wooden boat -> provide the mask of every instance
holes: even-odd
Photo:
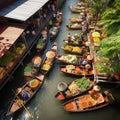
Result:
[[[69,64],[78,65],[82,65],[83,61],[85,60],[87,63],[88,64],[92,65],[93,59],[94,58],[88,59],[87,58],[87,57],[90,58],[88,57],[92,55],[86,54],[88,55],[81,56],[70,54],[65,54],[63,55],[58,55],[57,54],[56,59],[62,63]]]
[[[60,71],[67,74],[75,76],[81,76],[79,77],[86,76],[93,76],[94,74],[94,72],[91,66],[90,65],[89,69],[85,69],[84,66],[72,65],[63,65],[61,66],[60,67]]]
[[[91,89],[93,85],[93,83],[94,82],[90,81],[91,80],[85,77],[82,78],[78,79],[77,79],[71,82],[66,86],[68,86],[65,90],[61,91],[60,91],[55,95],[55,99],[56,98],[59,100],[64,100],[77,96],[82,94],[87,91]]]
[[[79,23],[74,23],[70,24],[66,25],[66,26],[68,29],[77,30],[81,30],[82,29],[82,25]]]
[[[74,6],[70,5],[69,8],[70,9],[72,13],[80,13],[82,11],[80,9],[76,9]]]
[[[66,102],[66,103],[63,104],[65,110],[69,112],[84,112],[96,110],[104,107],[110,104],[111,100],[110,102],[110,98],[112,94],[108,96],[108,94],[104,93],[96,93],[93,95],[88,94],[78,97],[77,97],[71,100]]]
[[[82,22],[82,18],[70,18],[70,22],[73,23],[81,23]]]
[[[16,112],[25,106],[31,99],[36,93],[42,85],[44,81],[44,75],[40,73],[41,74],[36,75],[38,76],[31,77],[31,80],[29,81],[22,87],[17,90],[17,93],[14,94],[16,94],[12,102],[11,103],[11,104],[8,110],[6,116],[7,114],[7,116],[12,114]]]
[[[62,63],[69,64],[80,65],[80,61],[82,58],[82,56],[80,56],[69,54],[66,54],[62,55],[57,55],[56,58],[58,60]]]
[[[77,5],[83,7],[81,8],[82,10],[84,6],[85,9],[86,3],[82,2],[77,2]]]
[[[70,53],[71,54],[83,55],[84,53],[88,52],[89,48],[88,50],[88,47],[82,46],[84,47],[75,46],[66,44],[65,46],[61,47],[61,49],[62,49],[66,52]]]
[[[50,40],[54,40],[57,36],[59,32],[59,27],[53,26],[50,30]]]
[[[86,46],[86,41],[85,40],[81,40],[83,39],[79,37],[77,38],[72,39],[74,38],[72,38],[68,40],[68,39],[63,40],[65,43],[70,45],[77,46]]]
[[[44,58],[43,62],[41,66],[41,69],[39,70],[41,70],[43,74],[47,74],[51,69],[53,66],[57,53],[57,43],[56,42],[54,43],[53,44],[51,48],[46,54],[45,59]]]

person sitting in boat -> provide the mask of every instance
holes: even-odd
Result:
[[[88,64],[87,60],[85,59],[86,60],[81,59],[80,62],[81,65],[84,66]]]
[[[69,32],[67,36],[68,41],[71,40],[71,36]]]
[[[29,98],[29,93],[27,91],[23,90],[22,89],[21,95],[24,101],[28,100]]]

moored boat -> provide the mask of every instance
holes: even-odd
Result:
[[[66,25],[66,26],[68,29],[77,30],[81,30],[82,29],[82,25],[79,23],[74,23],[70,24]]]
[[[82,58],[82,56],[80,56],[69,54],[66,54],[62,55],[58,55],[57,54],[56,59],[63,63],[68,64],[80,65],[80,61]]]
[[[83,63],[85,60],[87,65],[88,64],[92,65],[93,59],[93,57],[91,57],[91,59],[88,59],[90,55],[91,56],[90,54],[87,54],[83,56],[81,56],[70,54],[65,54],[61,55],[58,55],[57,54],[56,59],[62,63],[68,64],[79,65],[83,65]]]
[[[89,49],[87,48],[89,47],[81,46],[83,47],[77,46],[75,46],[66,44],[66,45],[60,48],[64,50],[64,51],[69,53],[72,54],[82,55],[86,53],[86,51],[87,53]]]
[[[47,52],[42,64],[40,70],[41,70],[43,74],[47,74],[51,69],[53,67],[54,63],[57,53],[57,43],[56,42],[54,43],[53,44],[50,50]]]
[[[65,100],[71,98],[82,94],[87,91],[91,89],[93,85],[93,82],[89,79],[85,77],[80,78],[73,81],[68,84],[66,89],[62,91],[57,92],[56,96],[55,94],[55,98],[56,98],[61,101],[61,100]]]
[[[71,12],[76,13],[80,13],[82,11],[80,9],[76,9],[74,6],[70,5],[69,8],[71,11]]]
[[[112,96],[107,97],[109,96],[105,94],[107,93],[96,93],[93,95],[88,94],[81,96],[77,97],[71,100],[66,102],[66,103],[63,104],[65,110],[69,112],[84,112],[96,110],[104,107],[110,104],[111,102],[111,100],[109,98]]]
[[[7,114],[7,116],[12,114],[23,108],[31,99],[36,93],[42,85],[44,81],[44,75],[40,73],[41,74],[36,75],[38,76],[32,77],[31,76],[31,80],[27,82],[26,83],[25,85],[17,90],[17,93],[14,94],[16,94],[13,100],[12,101],[10,106],[8,110],[6,116]]]
[[[82,21],[82,17],[80,18],[70,18],[70,22],[73,23],[81,23]]]
[[[69,39],[62,40],[67,44],[77,46],[86,46],[86,41],[84,40],[82,40],[82,38],[73,39],[71,38],[72,39],[67,40]]]
[[[89,68],[86,69],[86,68],[84,68],[84,66],[78,66],[78,65],[62,65],[62,66],[60,66],[60,70],[62,72],[70,75],[73,75],[73,76],[80,76],[81,78],[82,76],[93,76],[94,75],[94,72],[91,66],[89,66]],[[83,68],[82,68],[83,67]]]

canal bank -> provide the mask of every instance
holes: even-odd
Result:
[[[5,118],[4,116],[3,120],[11,119],[16,120],[74,120],[72,119],[77,120],[102,120],[100,119],[107,120],[118,120],[120,119],[119,114],[119,109],[115,109],[117,108],[113,106],[109,106],[105,108],[95,111],[84,113],[79,113],[71,114],[67,112],[64,111],[62,104],[62,102],[57,101],[54,97],[57,91],[57,84],[61,81],[68,83],[76,78],[74,77],[67,76],[60,72],[58,62],[56,61],[54,66],[47,77],[43,86],[34,97],[26,106],[28,110],[32,113],[33,117],[34,118],[28,118],[24,115],[26,115],[26,111],[23,109],[19,112],[14,115],[14,116],[10,118]],[[60,31],[56,39],[56,41],[58,45],[58,54],[60,54],[64,53],[61,48],[61,47],[64,43],[63,42],[63,38],[64,40],[67,36],[68,31],[69,32],[72,34],[77,32],[78,33],[80,31],[76,31],[72,32],[66,28],[66,24],[70,23],[69,22],[69,18],[76,15],[71,13],[68,7],[68,5],[75,5],[78,0],[66,0],[65,4],[62,6],[63,18],[63,22],[61,25]],[[23,72],[23,68],[19,69],[15,74],[15,76],[21,75],[22,77]],[[45,51],[43,54],[50,48],[51,43],[50,40]],[[114,86],[103,85],[104,89],[105,88],[113,87]],[[15,87],[16,86],[17,88],[17,83],[12,83],[14,82],[10,83]],[[8,101],[8,99],[3,99],[6,101],[6,105]],[[9,85],[8,85],[4,87],[9,87]],[[14,93],[10,93],[12,96],[13,94]],[[8,94],[6,95],[10,96],[8,92]],[[28,58],[29,60],[31,59],[29,58]],[[11,100],[10,98],[9,101]],[[4,104],[3,107],[4,109]]]

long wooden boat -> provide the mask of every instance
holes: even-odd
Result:
[[[86,46],[86,41],[84,40],[81,39],[83,38],[77,38],[73,40],[72,38],[68,40],[68,39],[63,40],[65,43],[70,45],[77,46]]]
[[[66,54],[62,55],[58,55],[57,54],[56,59],[62,63],[69,64],[80,65],[80,61],[82,58],[82,56],[79,56],[71,54]]]
[[[79,1],[81,2],[77,2],[77,5],[85,8],[86,4],[86,3]]]
[[[84,60],[85,61],[88,62],[85,64],[89,64],[92,65],[93,60],[93,56],[89,54],[83,55],[85,56],[81,56],[70,54],[65,54],[61,55],[58,55],[57,54],[56,59],[62,63],[69,64],[78,65],[82,65]]]
[[[104,93],[96,93],[93,95],[88,94],[78,97],[77,97],[71,100],[66,102],[66,103],[63,104],[65,110],[69,112],[84,112],[96,110],[104,107],[110,104],[111,102],[110,97],[113,95],[111,94],[110,93],[108,97],[108,94]]]
[[[70,22],[73,23],[81,23],[82,22],[82,18],[70,18]]]
[[[11,104],[8,110],[6,116],[7,114],[7,116],[12,114],[16,112],[25,106],[31,99],[36,93],[42,85],[44,81],[44,75],[40,73],[41,74],[36,75],[38,76],[31,77],[31,80],[27,82],[26,83],[23,87],[19,88],[12,102],[11,103]]]
[[[57,92],[57,94],[55,95],[55,99],[56,98],[61,101],[61,100],[65,100],[71,98],[82,94],[91,89],[93,85],[93,82],[89,79],[85,77],[81,77],[83,78],[77,79],[73,81],[68,84],[66,89],[62,91]]]
[[[47,74],[51,69],[53,67],[54,63],[57,53],[57,43],[56,42],[54,43],[53,44],[51,48],[46,54],[45,59],[44,58],[43,62],[41,66],[41,69],[39,70],[41,70],[43,74]]]
[[[70,5],[69,8],[70,9],[72,13],[80,13],[82,11],[80,9],[76,9],[74,6]]]
[[[66,26],[68,29],[77,30],[81,30],[82,29],[82,25],[79,23],[74,23],[70,24],[66,25]]]
[[[71,54],[82,55],[90,50],[88,49],[90,48],[83,46],[84,47],[70,45],[67,44],[64,46],[60,48],[62,49],[66,52]]]
[[[86,76],[93,76],[94,74],[94,72],[91,66],[90,65],[90,69],[81,68],[84,66],[72,65],[63,65],[61,66],[60,67],[60,71],[67,74],[75,76],[81,76],[79,77]]]

